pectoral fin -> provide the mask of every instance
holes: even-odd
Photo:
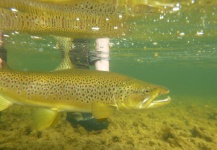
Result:
[[[0,111],[1,111],[7,108],[11,105],[12,105],[12,103],[0,95]]]
[[[57,114],[59,114],[57,110],[53,110],[44,108],[42,108],[34,110],[33,115],[33,119],[37,130],[40,131],[51,126],[51,125],[55,123],[59,115]]]
[[[99,120],[103,120],[108,118],[112,115],[116,108],[114,106],[110,106],[106,104],[102,103],[101,103],[95,102],[97,103],[93,103],[91,107],[91,110],[93,115],[95,119]]]

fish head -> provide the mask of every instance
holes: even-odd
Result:
[[[157,97],[162,97],[169,93],[169,90],[165,87],[148,83],[138,80],[132,80],[128,82],[125,82],[124,87],[124,92],[122,96],[121,105],[122,108],[131,109],[140,109],[153,108],[168,104],[169,102],[170,104],[171,99],[169,96],[163,99],[157,99]]]

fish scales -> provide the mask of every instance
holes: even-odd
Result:
[[[78,70],[80,71],[68,72],[44,73],[31,73],[14,71],[10,72],[0,72],[0,79],[1,93],[13,95],[13,99],[16,99],[22,96],[22,101],[26,103],[40,103],[41,106],[44,105],[46,106],[46,103],[53,103],[53,105],[59,105],[59,101],[68,105],[69,105],[75,101],[77,101],[80,103],[90,103],[94,101],[98,101],[103,102],[111,105],[114,101],[113,97],[115,89],[120,86],[128,79],[125,77],[119,76],[115,74],[109,74],[102,72],[91,74],[93,72],[88,70],[88,74],[85,70]]]
[[[122,14],[123,17],[125,13],[115,8],[116,5],[110,1],[104,1],[101,3],[94,1],[90,1],[86,0],[78,1],[71,2],[70,4],[66,5],[47,3],[40,2],[28,0],[5,0],[0,2],[0,19],[2,20],[0,23],[0,29],[6,31],[11,31],[15,30],[19,32],[23,32],[45,34],[53,34],[63,36],[72,36],[77,38],[85,36],[86,37],[98,37],[106,35],[117,35],[123,33],[123,24],[124,18],[120,20],[118,14]],[[17,12],[14,12],[7,8],[16,8]],[[109,20],[105,21],[107,17]],[[100,31],[97,30],[100,29]]]
[[[36,123],[36,127],[38,130],[42,130],[52,125],[55,121],[59,112],[65,111],[74,112],[85,112],[92,113],[95,118],[99,120],[109,118],[115,110],[125,110],[140,109],[153,108],[167,104],[171,101],[170,97],[162,100],[155,100],[155,98],[163,94],[166,94],[170,91],[164,87],[152,84],[130,77],[116,73],[90,70],[75,69],[62,71],[50,72],[31,72],[15,71],[2,68],[4,69],[0,69],[0,111],[4,110],[13,104],[18,104],[32,106],[39,110],[34,113],[33,117]]]
[[[48,34],[60,36],[82,38],[117,37],[123,36],[128,33],[130,28],[133,26],[126,22],[131,18],[138,16],[143,17],[148,14],[157,13],[161,12],[161,10],[165,11],[165,5],[161,3],[153,1],[129,0],[71,0],[67,2],[62,1],[57,2],[51,1],[27,0],[0,0],[0,30],[3,30],[5,32],[10,32],[14,31],[35,34]]]

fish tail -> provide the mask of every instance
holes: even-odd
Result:
[[[59,43],[60,47],[60,51],[61,50],[63,54],[63,58],[61,62],[54,71],[65,70],[74,68],[73,67],[73,65],[70,60],[69,55],[69,51],[71,50],[72,44],[72,38],[56,37],[55,37]]]

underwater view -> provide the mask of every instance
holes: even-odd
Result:
[[[0,0],[0,150],[72,150],[144,150],[217,150],[217,13],[217,2],[212,0],[81,0]]]

